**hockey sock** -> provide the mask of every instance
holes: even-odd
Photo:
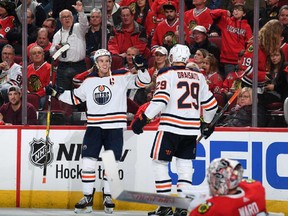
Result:
[[[85,195],[89,195],[93,193],[93,189],[95,182],[96,176],[95,172],[96,166],[96,160],[92,158],[86,158],[86,157],[82,159],[82,186],[83,194]]]
[[[192,179],[193,169],[192,160],[190,159],[184,159],[176,158],[176,164],[178,177],[177,188],[178,195],[182,197],[186,197],[185,192],[190,191],[191,193],[192,187]]]
[[[155,182],[156,192],[160,194],[170,195],[172,186],[172,181],[168,173],[168,161],[159,161],[153,160],[152,162],[155,179]]]

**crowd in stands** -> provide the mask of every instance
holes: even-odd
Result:
[[[140,106],[147,106],[152,97],[156,87],[156,79],[157,73],[161,68],[170,66],[168,58],[169,51],[179,40],[183,35],[185,43],[190,48],[191,56],[188,63],[205,75],[210,89],[216,97],[221,109],[237,89],[242,87],[246,91],[239,95],[238,102],[246,94],[252,95],[248,88],[252,87],[253,71],[253,53],[258,50],[258,101],[264,113],[283,110],[283,104],[288,95],[288,0],[260,0],[259,27],[259,49],[253,48],[253,2],[241,0],[185,0],[184,23],[184,32],[179,32],[180,21],[179,16],[179,0],[107,0],[107,18],[106,41],[108,51],[112,54],[112,71],[124,67],[135,73],[132,57],[139,54],[145,57],[152,82],[146,89],[135,89],[127,91],[128,111],[131,115],[130,122]],[[71,90],[78,87],[86,76],[95,69],[93,57],[95,52],[102,47],[102,8],[96,8],[84,13],[85,5],[78,4],[76,0],[27,0],[27,56],[23,56],[22,43],[22,1],[2,0],[0,4],[0,47],[1,51],[0,76],[1,105],[6,106],[9,101],[9,90],[10,86],[22,87],[22,60],[26,57],[28,62],[27,77],[28,104],[33,103],[37,112],[47,110],[47,98],[43,89],[51,81],[66,90]],[[65,121],[58,124],[71,124],[72,115],[78,112],[86,112],[85,104],[76,106],[58,105],[59,111],[65,114]],[[69,44],[69,48],[53,63],[51,56],[65,44]],[[243,113],[241,106],[235,102],[231,111],[234,117]],[[234,120],[227,119],[219,125],[237,125]],[[51,79],[50,71],[54,72]]]

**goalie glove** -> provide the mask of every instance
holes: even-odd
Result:
[[[132,129],[134,133],[139,135],[139,134],[143,133],[143,127],[150,122],[150,121],[144,113],[142,113],[134,122],[132,125]]]
[[[201,132],[202,136],[206,139],[210,137],[210,135],[214,132],[215,128],[215,124],[213,125],[208,124],[204,122],[201,122]]]
[[[62,87],[58,87],[58,86],[54,84],[55,85],[50,84],[49,85],[45,87],[45,91],[46,95],[50,95],[57,98],[64,92],[64,89]]]
[[[137,55],[132,58],[133,62],[134,65],[137,70],[141,70],[143,73],[147,67],[147,64],[144,57],[141,55]]]

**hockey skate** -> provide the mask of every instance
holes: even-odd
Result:
[[[79,213],[90,213],[94,210],[92,209],[93,203],[93,198],[95,190],[96,189],[93,189],[93,193],[90,195],[84,195],[84,196],[79,202],[75,204],[75,207],[74,212],[78,214]]]
[[[174,214],[174,216],[187,216],[187,210],[185,209],[176,208]]]
[[[103,197],[103,202],[104,210],[106,214],[112,214],[114,209],[115,205],[112,200],[111,195],[104,194]]]
[[[162,206],[158,207],[155,211],[151,212],[148,212],[148,216],[173,216],[173,211],[171,207],[160,207]]]

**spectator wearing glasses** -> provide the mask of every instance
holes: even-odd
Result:
[[[59,57],[59,62],[57,70],[56,82],[58,86],[63,88],[66,90],[71,90],[73,87],[72,80],[75,75],[87,70],[85,61],[86,53],[86,46],[85,35],[88,30],[89,26],[87,16],[84,14],[82,2],[78,1],[72,6],[77,10],[79,17],[79,23],[73,23],[74,19],[71,11],[65,9],[61,11],[59,16],[62,26],[54,35],[52,45],[50,49],[50,54],[54,55],[56,51],[60,49],[63,45],[68,44],[70,45],[69,49],[65,52]]]

